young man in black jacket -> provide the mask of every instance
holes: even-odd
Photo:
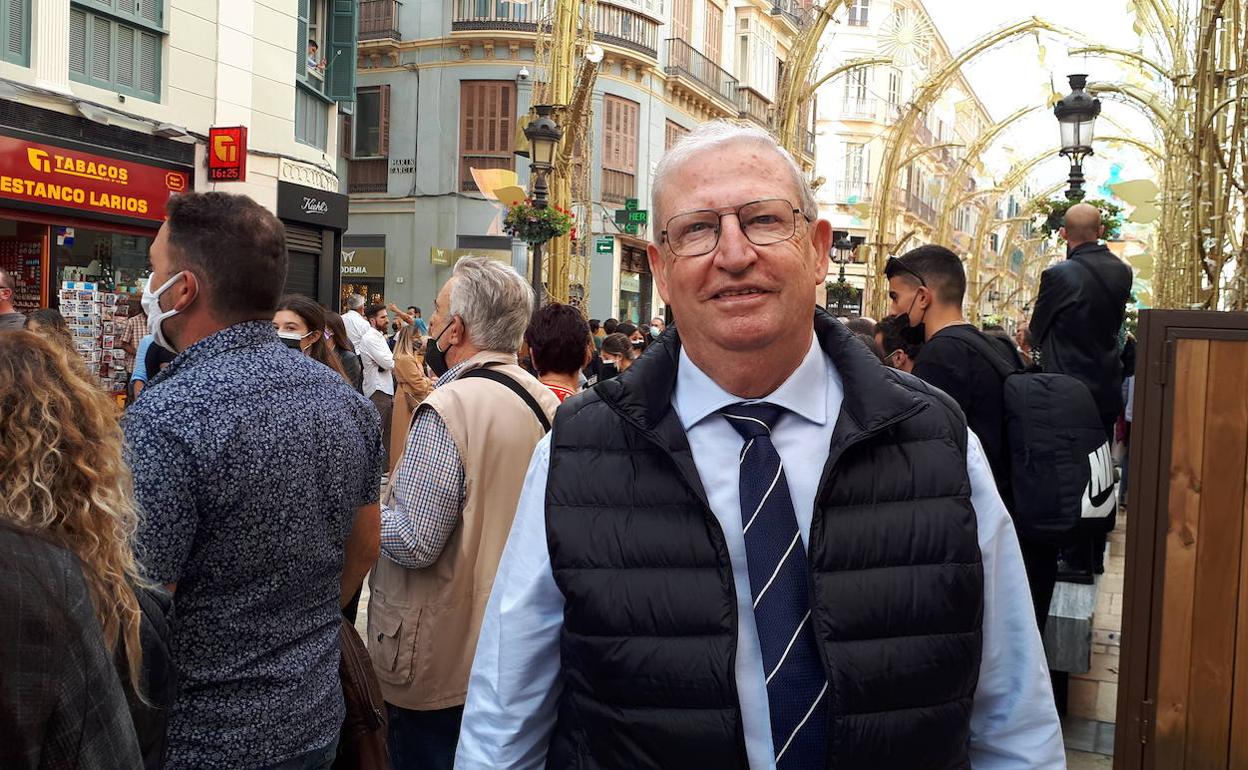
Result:
[[[966,287],[966,275],[961,261],[950,249],[937,245],[925,245],[889,262],[885,272],[889,280],[890,311],[906,328],[901,335],[923,343],[911,373],[944,391],[958,403],[983,447],[1005,506],[1013,513],[1012,491],[1010,487],[1010,455],[1006,438],[1003,381],[996,368],[965,336],[981,334],[964,317],[962,308]],[[1039,628],[1043,631],[1056,576],[1057,554],[1054,547],[1025,540],[1020,531],[1020,541]],[[1005,340],[983,334],[983,338],[1000,349],[1001,358],[1016,365],[1019,353]]]

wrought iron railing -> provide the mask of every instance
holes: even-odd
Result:
[[[772,16],[784,16],[796,26],[800,27],[805,25],[807,21],[807,11],[795,0],[773,0],[773,5],[771,11]]]
[[[875,120],[878,107],[878,100],[874,98],[860,98],[846,97],[842,103],[842,119],[854,119]]]
[[[632,10],[603,2],[595,3],[594,30],[595,38],[598,42],[617,45],[643,53],[652,58],[657,58],[658,25],[648,18]]]
[[[396,0],[361,0],[359,7],[359,40],[363,41],[372,40],[401,40],[399,30],[399,13],[400,3]]]
[[[836,202],[865,202],[873,200],[873,188],[872,183],[852,180],[848,181],[843,180],[836,183],[833,187],[833,194]]]
[[[388,165],[389,161],[386,157],[375,159],[350,160],[348,164],[348,193],[388,192]]]
[[[688,79],[698,84],[712,96],[730,106],[736,106],[737,80],[726,71],[695,49],[683,39],[671,38],[667,40],[668,48],[666,71],[668,75],[674,75]]]
[[[921,219],[930,224],[935,222],[936,216],[934,207],[924,201],[916,194],[908,191],[906,194],[906,206],[908,210],[916,215]]]
[[[742,88],[737,89],[739,118],[751,120],[764,128],[771,129],[774,123],[774,108],[772,102],[751,88]]]
[[[452,30],[494,29],[503,30],[532,30],[536,26],[533,10],[535,3],[516,3],[503,0],[455,0]]]

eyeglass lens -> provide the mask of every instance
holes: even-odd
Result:
[[[796,220],[792,204],[784,199],[771,199],[746,203],[734,212],[721,213],[709,210],[699,210],[676,215],[669,220],[666,229],[666,240],[673,253],[679,256],[699,256],[711,252],[717,245],[722,228],[722,217],[735,213],[745,236],[753,245],[764,246],[790,239],[795,234]]]

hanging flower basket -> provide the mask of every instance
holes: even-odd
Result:
[[[544,208],[536,208],[529,198],[524,201],[509,208],[503,224],[506,232],[510,235],[531,244],[544,243],[554,238],[563,236],[574,230],[574,218],[572,214],[561,207],[551,206]]]

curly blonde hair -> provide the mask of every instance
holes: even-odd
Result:
[[[140,607],[134,589],[142,583],[131,546],[137,523],[130,470],[122,459],[123,438],[113,401],[91,381],[85,368],[74,352],[28,331],[0,331],[0,514],[18,527],[41,534],[76,554],[81,561],[107,648],[115,651],[120,639],[127,660],[129,681],[135,693],[141,693]]]

